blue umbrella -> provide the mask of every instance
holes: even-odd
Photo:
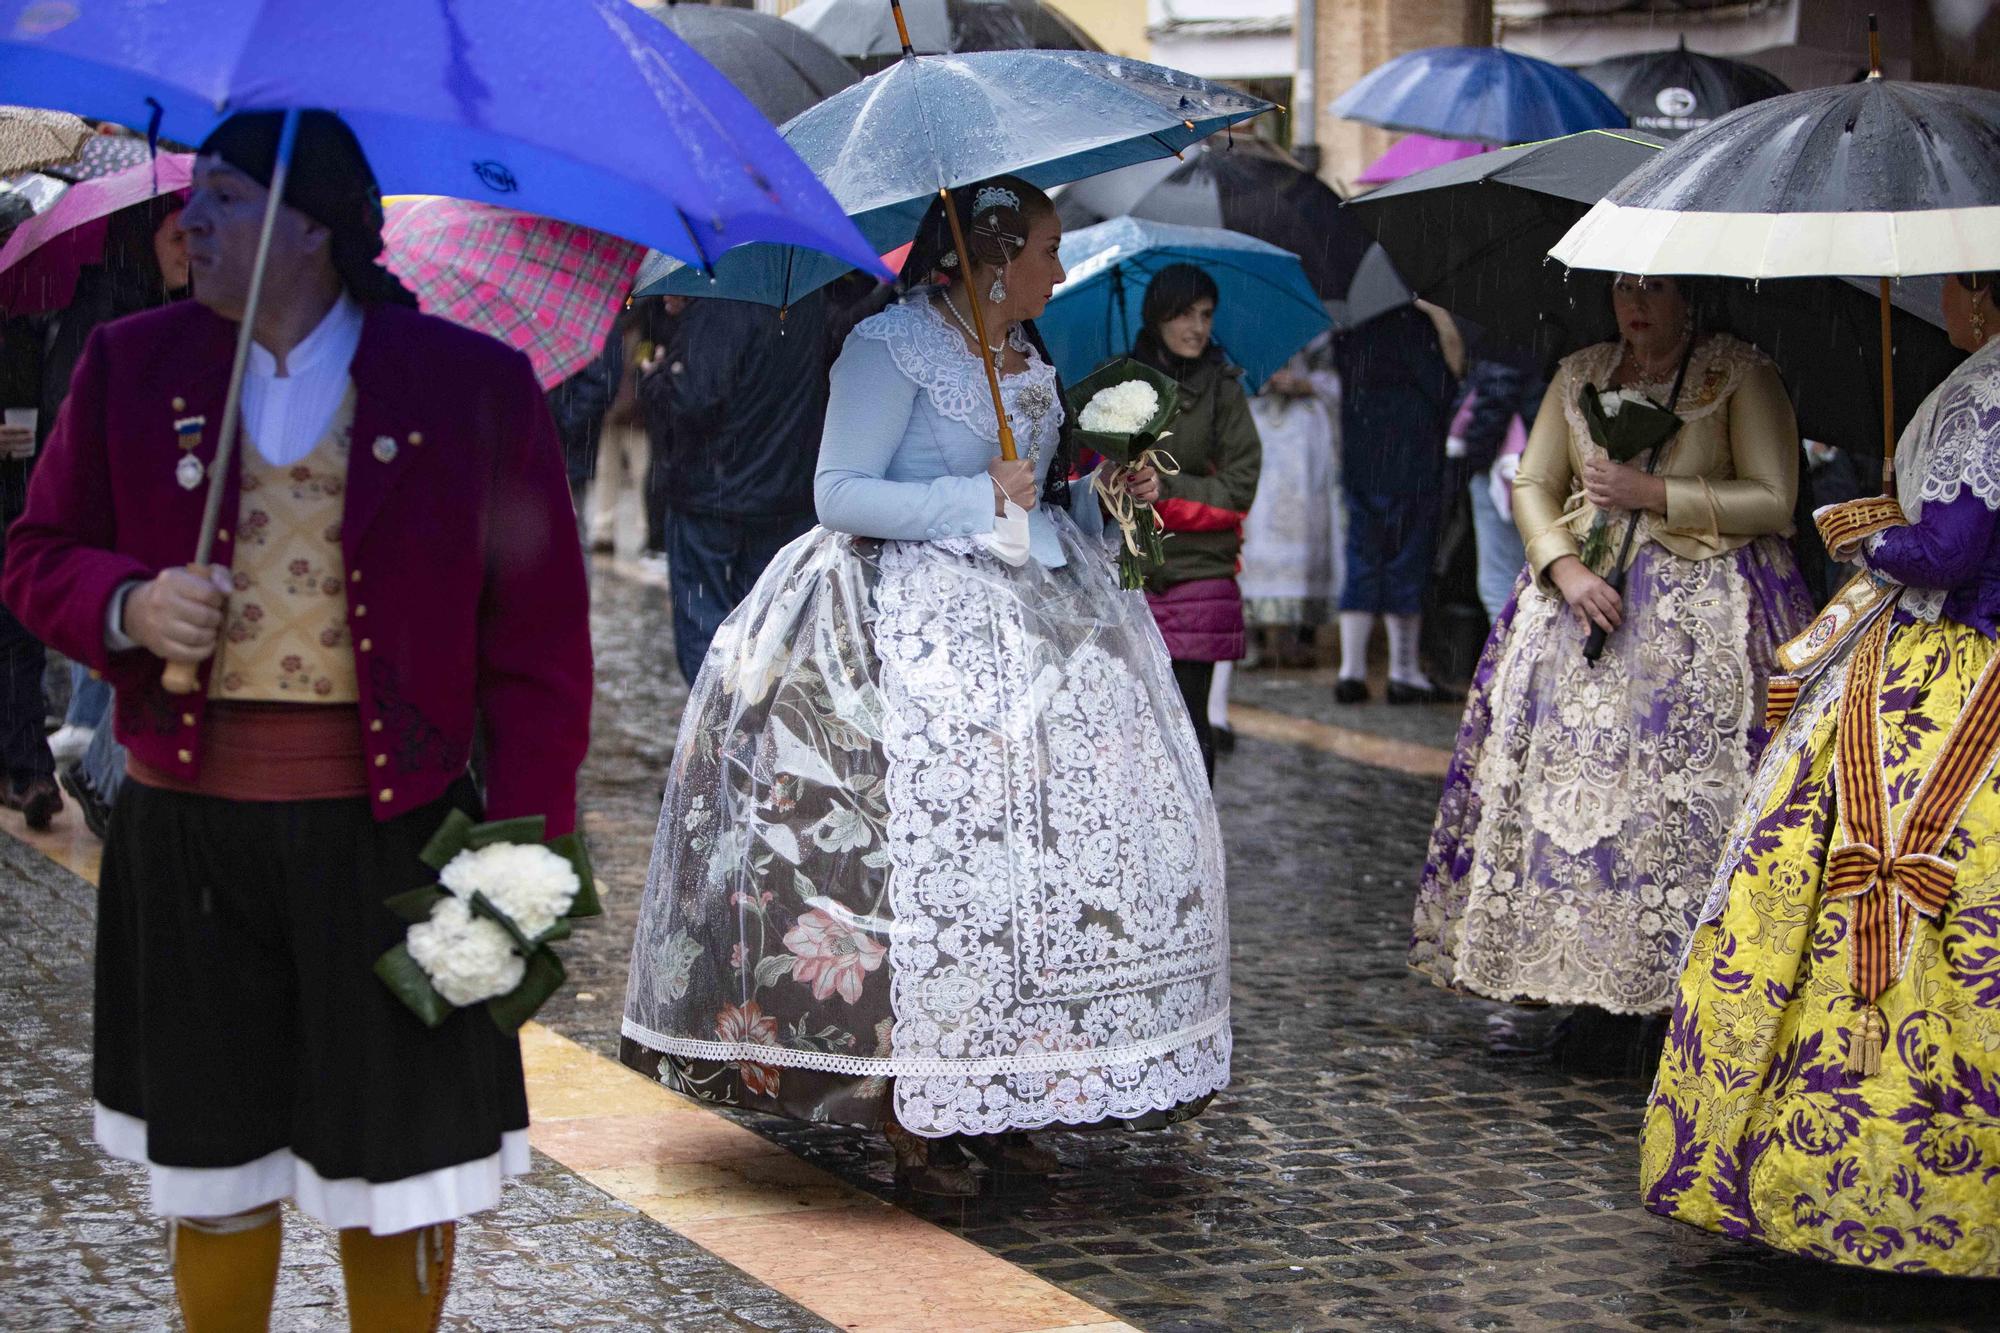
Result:
[[[1140,330],[1143,295],[1154,274],[1173,264],[1192,264],[1215,280],[1219,292],[1214,335],[1232,361],[1243,367],[1251,383],[1258,387],[1331,323],[1297,256],[1258,239],[1228,229],[1175,225],[1123,216],[1078,230],[1063,237],[1060,254],[1068,275],[1036,323],[1062,375],[1074,383],[1108,359],[1128,354]]]
[[[1208,136],[1269,109],[1273,104],[1231,88],[1170,69],[1097,52],[1029,50],[909,57],[797,116],[779,132],[818,175],[880,254],[909,242],[938,191],[1002,174],[1016,174],[1044,188],[1143,161],[1171,156]],[[761,247],[731,254],[716,267],[714,279],[659,258],[640,271],[640,293],[721,296],[784,306],[844,273],[852,265],[809,252],[780,252]]]
[[[873,255],[821,186],[746,98],[661,24],[620,0],[484,0],[460,4],[420,4],[402,0],[96,0],[88,4],[0,0],[0,83],[11,99],[134,125],[186,142],[199,142],[225,116],[242,109],[321,107],[340,113],[357,133],[386,192],[452,195],[591,226],[703,264],[744,241],[784,241],[829,250],[850,264],[873,266]]]
[[[1389,129],[1504,146],[1545,140],[1592,129],[1627,127],[1627,116],[1606,94],[1580,75],[1555,64],[1491,47],[1444,46],[1418,50],[1383,63],[1333,104],[1333,114]]]

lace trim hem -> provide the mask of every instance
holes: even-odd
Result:
[[[1021,1055],[964,1059],[929,1058],[862,1057],[750,1043],[722,1042],[664,1036],[628,1018],[622,1024],[623,1035],[664,1054],[722,1062],[748,1063],[864,1077],[919,1077],[988,1078],[1027,1073],[1088,1073],[1094,1070],[1155,1060],[1212,1038],[1230,1024],[1228,1008],[1199,1023],[1172,1033],[1138,1042],[1074,1051],[1044,1051]]]

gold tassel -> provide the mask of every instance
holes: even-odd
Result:
[[[1887,1035],[1885,1018],[1878,1007],[1871,1003],[1862,1010],[1857,1030],[1850,1035],[1847,1065],[1847,1073],[1865,1078],[1872,1077],[1881,1072],[1881,1059]]]

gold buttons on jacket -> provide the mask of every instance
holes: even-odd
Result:
[[[230,534],[228,530],[220,529],[215,533],[217,541],[226,542],[230,541]]]
[[[367,610],[366,606],[362,604],[358,604],[353,607],[353,615],[357,618],[365,617]]]
[[[369,727],[370,731],[374,733],[380,733],[383,729],[383,722],[379,719],[370,720]]]
[[[180,396],[174,396],[171,401],[171,407],[173,411],[177,413],[185,411],[187,404],[185,398]]]
[[[412,446],[422,446],[424,442],[424,437],[422,431],[410,431],[407,437],[407,441]]]
[[[372,648],[372,639],[364,638],[359,641],[358,648],[362,652],[369,652]]]
[[[362,581],[362,573],[358,568],[350,572],[349,577],[351,582],[356,583]]]
[[[392,801],[394,796],[393,790],[385,787],[378,792],[378,801],[382,803],[387,803]]]
[[[190,713],[183,713],[181,719],[183,726],[192,727],[196,725],[196,718],[194,714]]]
[[[383,754],[377,754],[374,760],[375,766],[379,768],[385,767],[388,761],[387,756]]]
[[[190,750],[186,749],[180,749],[177,753],[178,760],[183,764],[191,764],[193,761],[193,756]]]

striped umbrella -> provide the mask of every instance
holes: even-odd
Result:
[[[527,354],[543,387],[552,388],[598,357],[632,287],[645,248],[595,230],[513,210],[437,196],[392,198],[387,204],[384,265],[411,288],[425,311],[490,335]]]

